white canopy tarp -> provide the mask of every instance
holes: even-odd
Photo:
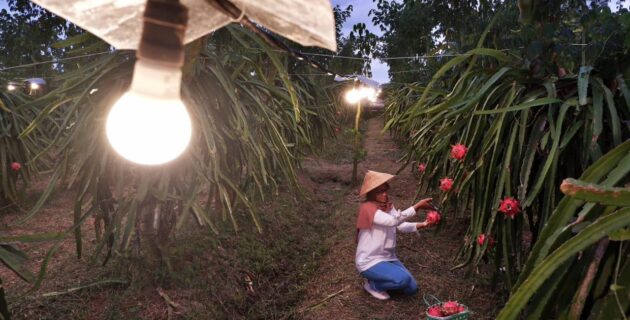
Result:
[[[318,46],[336,52],[335,22],[330,0],[229,0],[233,4],[244,12],[250,19],[272,31],[305,46]],[[146,0],[31,0],[39,5],[90,32],[101,38],[118,49],[138,49],[142,27],[142,17]],[[186,32],[185,43],[191,42],[232,22],[231,18],[218,11],[204,0],[180,0],[189,10],[188,28]]]

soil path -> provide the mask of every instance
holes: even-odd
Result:
[[[472,277],[465,277],[466,269],[451,270],[452,260],[462,242],[466,229],[466,220],[451,219],[440,231],[426,230],[416,234],[398,234],[397,255],[415,277],[421,290],[414,297],[394,296],[388,301],[378,301],[362,290],[362,279],[354,267],[355,245],[355,227],[356,211],[361,200],[356,193],[357,187],[351,187],[348,183],[352,165],[344,164],[334,164],[312,160],[306,162],[304,168],[308,175],[322,188],[335,191],[338,197],[344,197],[339,208],[330,208],[332,217],[336,221],[332,239],[327,239],[333,243],[327,255],[323,257],[318,272],[306,285],[304,299],[294,314],[294,318],[313,319],[423,319],[426,309],[423,294],[431,294],[444,300],[452,299],[461,301],[473,311],[471,319],[493,319],[497,312],[497,299],[490,286],[488,276],[476,272]],[[400,165],[396,161],[400,154],[400,150],[387,134],[381,134],[383,119],[379,117],[368,120],[365,135],[364,146],[367,151],[367,157],[358,168],[361,179],[367,169],[395,174]],[[413,204],[419,180],[411,170],[404,170],[393,181],[390,196],[397,207],[403,209]],[[425,220],[422,211],[413,221]]]

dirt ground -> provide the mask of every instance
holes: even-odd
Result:
[[[97,265],[88,266],[87,258],[95,243],[90,220],[85,225],[84,258],[77,260],[73,238],[64,240],[48,266],[48,271],[41,288],[25,298],[16,298],[30,287],[6,268],[0,268],[0,277],[12,303],[11,308],[16,319],[72,319],[423,319],[426,306],[422,296],[429,294],[443,300],[457,300],[467,305],[472,312],[471,319],[493,319],[502,304],[500,297],[491,289],[489,266],[483,266],[467,278],[465,269],[449,270],[454,264],[452,260],[462,243],[468,221],[446,216],[448,222],[437,232],[429,229],[418,234],[398,234],[398,256],[416,278],[421,290],[413,297],[394,296],[390,301],[378,301],[362,290],[362,280],[354,267],[356,210],[361,199],[357,195],[358,186],[350,185],[352,165],[350,160],[351,148],[328,150],[329,156],[305,159],[300,175],[301,183],[307,192],[309,201],[297,204],[289,193],[274,201],[276,207],[264,205],[261,216],[267,226],[262,235],[244,230],[239,235],[229,234],[209,239],[206,234],[179,235],[187,243],[173,249],[177,276],[181,278],[161,287],[138,287],[109,283],[69,292],[69,288],[76,288],[105,279],[120,279],[125,273],[120,264],[113,263],[104,268]],[[3,212],[0,216],[3,235],[18,235],[65,231],[72,226],[73,192],[59,190],[46,207],[25,225],[5,227],[23,216],[23,212]],[[400,150],[387,134],[381,134],[384,119],[375,117],[368,120],[365,126],[364,141],[367,157],[359,166],[359,178],[368,169],[392,173],[398,171]],[[406,169],[393,180],[390,195],[396,206],[402,209],[413,204],[419,180],[410,169]],[[18,246],[29,254],[28,268],[37,273],[50,247],[51,243],[35,243]],[[31,189],[43,190],[45,182],[40,182]],[[178,308],[170,307],[166,300],[172,300]],[[425,219],[422,212],[414,221]],[[36,193],[28,201],[35,201]]]
[[[314,319],[425,319],[426,304],[423,300],[424,295],[432,295],[443,301],[457,300],[467,305],[472,312],[471,319],[493,319],[502,304],[490,286],[488,271],[466,277],[466,269],[449,270],[454,264],[452,260],[463,241],[467,220],[451,220],[438,232],[425,229],[418,234],[399,234],[397,253],[400,259],[416,278],[420,289],[414,297],[395,296],[390,301],[380,301],[373,298],[362,289],[363,282],[354,265],[356,211],[360,201],[356,187],[345,186],[341,208],[331,208],[335,213],[335,242],[328,255],[323,258],[316,275],[308,282],[304,300],[296,310],[297,318]],[[382,172],[395,173],[401,165],[396,162],[401,152],[387,133],[381,134],[384,119],[378,117],[368,120],[364,144],[368,154],[359,167],[360,178],[368,169]],[[393,181],[390,195],[396,207],[403,209],[413,204],[419,179],[408,169],[402,171]],[[305,164],[306,174],[315,177],[336,177],[321,187],[330,188],[349,182],[351,165],[335,165],[312,162]],[[414,221],[424,220],[424,212],[420,214]],[[432,195],[419,195],[425,197]]]

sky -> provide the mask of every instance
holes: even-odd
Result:
[[[343,26],[343,33],[346,37],[352,30],[353,25],[361,22],[365,23],[368,30],[378,36],[382,35],[381,30],[373,25],[371,19],[368,15],[370,9],[376,9],[376,4],[371,0],[331,0],[333,6],[339,5],[339,6],[344,9],[349,5],[353,5],[353,10],[350,17],[346,21]],[[382,84],[389,82],[388,67],[386,64],[377,59],[374,59],[371,64],[372,78]]]

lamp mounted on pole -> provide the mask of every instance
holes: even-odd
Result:
[[[360,121],[362,108],[361,101],[365,99],[374,102],[376,99],[377,92],[374,88],[366,86],[361,86],[357,87],[356,84],[353,88],[346,92],[345,98],[348,103],[352,105],[356,104],[354,131],[355,136],[354,143],[353,169],[351,178],[352,184],[357,184],[357,172],[358,162],[361,155],[361,146]]]

